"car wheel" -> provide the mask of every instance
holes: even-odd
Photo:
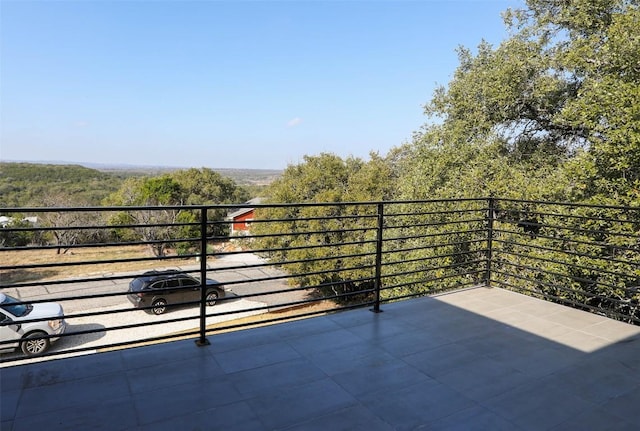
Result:
[[[219,296],[217,292],[213,291],[212,291],[208,293],[207,292],[206,301],[206,302],[208,306],[212,306],[216,304],[217,301]]]
[[[46,337],[47,334],[43,332],[36,332],[26,335],[26,336],[21,343],[21,349],[25,355],[32,356],[40,354],[44,352],[49,348],[50,342],[48,338],[41,338],[44,336]]]
[[[156,299],[152,304],[152,310],[153,314],[158,315],[163,314],[166,310],[167,306],[166,308],[167,303],[166,300],[162,299]]]

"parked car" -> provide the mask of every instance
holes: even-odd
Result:
[[[149,271],[130,281],[128,298],[136,308],[150,307],[145,310],[157,315],[164,313],[168,306],[188,302],[199,301],[201,297],[200,280],[184,272],[174,270],[170,271]],[[215,280],[206,279],[206,305],[213,306],[221,298],[225,296],[224,286]]]
[[[60,334],[64,333],[66,326],[62,305],[53,302],[29,304],[0,292],[0,342],[0,352],[12,351],[20,347],[23,353],[29,356],[41,354],[49,348],[51,343],[58,339]],[[28,320],[45,319],[33,322]]]

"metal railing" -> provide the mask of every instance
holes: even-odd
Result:
[[[551,202],[527,201],[501,199],[495,201],[492,235],[493,255],[491,262],[491,283],[524,293],[635,324],[640,324],[640,314],[638,307],[640,296],[640,208],[574,204]]]
[[[359,307],[382,311],[383,303],[470,286],[498,286],[639,324],[638,306],[640,279],[640,208],[632,208],[484,198],[459,200],[256,205],[250,231],[241,236],[228,237],[232,221],[223,217],[238,207],[229,205],[190,206],[0,209],[0,214],[12,218],[0,231],[0,292],[15,297],[22,304],[62,303],[67,329],[62,335],[37,334],[41,339],[60,338],[43,356],[67,355],[189,337],[201,345],[209,343],[207,337],[218,332]],[[154,315],[154,304],[135,304],[137,292],[129,292],[129,281],[152,269],[166,273],[175,268],[200,280],[194,297],[167,295],[167,287],[155,291],[156,297],[168,299],[167,314]],[[207,306],[207,278],[216,278],[228,291],[214,306]],[[23,331],[29,323],[49,321],[50,317],[3,321],[1,331]],[[0,355],[2,363],[23,360],[20,354]],[[2,338],[0,350],[15,341]],[[24,221],[27,216],[39,218],[37,223]]]

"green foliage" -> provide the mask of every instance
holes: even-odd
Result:
[[[501,201],[495,228],[497,233],[495,239],[494,281],[539,296],[584,309],[595,307],[601,312],[626,320],[640,320],[638,287],[640,283],[640,256],[637,245],[640,234],[640,209],[606,206],[565,205],[536,202],[509,202]],[[520,229],[524,225],[522,220],[529,220],[540,228],[527,232]]]
[[[486,199],[465,201],[449,200],[402,203],[390,203],[385,206],[385,233],[383,263],[386,267],[384,284],[386,288],[382,293],[382,298],[396,298],[400,296],[432,293],[466,285],[482,283],[486,272],[485,251],[487,236],[485,219],[486,209]]]
[[[0,225],[0,247],[20,247],[28,245],[33,239],[33,233],[25,230],[19,230],[22,228],[27,228],[31,227],[31,223],[25,220],[21,220],[18,214],[12,214],[12,218],[9,223]]]
[[[277,208],[257,209],[256,220],[278,220],[267,223],[253,223],[252,234],[284,234],[284,236],[267,236],[256,239],[253,247],[268,250],[272,262],[293,261],[285,267],[294,274],[311,273],[296,278],[293,282],[307,286],[316,286],[324,295],[342,295],[339,300],[350,302],[361,300],[367,296],[366,290],[370,288],[374,262],[376,214],[376,205],[323,205],[327,203],[379,201],[391,198],[395,187],[395,174],[389,163],[376,154],[371,154],[371,161],[366,161],[356,158],[343,159],[333,154],[324,153],[317,156],[305,156],[303,163],[289,166],[280,178],[270,185],[266,192],[268,202],[297,204]],[[319,205],[308,204],[323,203]]]
[[[503,198],[640,206],[640,13],[637,0],[528,0],[524,9],[507,11],[504,18],[511,36],[495,47],[483,41],[475,51],[459,48],[459,65],[450,83],[437,89],[424,110],[430,121],[414,134],[413,142],[393,150],[385,159],[373,155],[370,162],[354,159],[342,160],[333,155],[307,156],[300,165],[290,166],[268,191],[271,202],[318,202],[471,198],[493,195]],[[415,209],[407,208],[397,216],[399,240],[392,242],[386,258],[397,261],[404,271],[386,281],[407,287],[407,293],[437,288],[424,282],[424,258],[433,263],[431,277],[449,277],[453,285],[480,280],[480,239],[474,232],[454,231],[448,223],[457,223],[459,217],[438,209],[427,211],[429,223],[417,223]],[[528,257],[510,257],[523,273],[540,278],[536,288],[561,300],[583,304],[610,298],[627,303],[635,300],[622,292],[638,283],[636,275],[626,278],[610,274],[610,280],[592,280],[596,271],[611,263],[601,259],[613,245],[615,235],[600,236],[613,227],[596,225],[584,230],[575,215],[563,221],[582,238],[573,246],[580,262],[591,260],[581,268],[553,262],[564,259],[563,252],[534,252]],[[319,283],[335,280],[338,267],[324,248],[299,250],[304,244],[329,243],[328,239],[361,240],[370,237],[349,232],[350,223],[323,220],[319,221],[276,222],[277,230],[261,229],[261,233],[297,231],[300,227],[313,232],[329,232],[265,239],[262,244],[278,259],[295,257],[307,262],[298,269],[328,271],[325,275],[300,282]],[[302,217],[342,216],[355,213],[332,207],[285,207],[259,213],[259,217],[278,219]],[[616,219],[615,209],[603,206],[596,212],[599,219]],[[627,244],[621,254],[635,263],[638,245]],[[467,259],[475,275],[459,273],[456,265]],[[555,239],[535,237],[529,241],[551,249]],[[638,238],[638,224],[633,219],[627,227],[632,242]],[[624,274],[636,273],[621,260],[613,265]],[[361,273],[346,271],[338,276],[340,280],[358,279]],[[582,250],[582,243],[605,243],[599,250]],[[454,242],[442,247],[438,235],[448,235]],[[461,205],[472,212],[474,204],[470,202]],[[472,231],[483,232],[480,220]]]
[[[55,165],[20,163],[0,163],[0,207],[13,208],[33,206],[37,207],[44,206],[44,202],[48,196],[62,193],[74,196],[77,200],[85,202],[89,205],[99,205],[100,201],[109,194],[118,189],[123,180],[122,176],[115,174],[108,174],[96,170],[74,165]]]
[[[141,205],[146,205],[150,206],[157,205],[173,205],[181,203],[182,197],[182,191],[179,183],[178,183],[168,175],[164,175],[160,177],[147,178],[142,181],[136,204]]]
[[[409,166],[402,181],[404,197],[431,197],[478,196],[478,192],[538,199],[599,199],[613,195],[620,205],[639,203],[640,175],[640,12],[636,1],[612,1],[581,0],[569,2],[557,0],[529,0],[527,9],[506,12],[505,17],[512,35],[495,48],[485,42],[480,43],[475,54],[464,48],[459,49],[460,64],[450,84],[439,88],[425,108],[425,114],[438,121],[424,126],[414,140]]]
[[[496,47],[482,41],[475,53],[462,47],[459,51],[460,64],[451,82],[437,89],[424,111],[433,120],[421,129],[410,146],[405,172],[400,182],[400,197],[404,199],[437,199],[477,197],[492,194],[502,198],[580,202],[599,204],[640,206],[640,12],[637,1],[609,0],[529,0],[525,9],[506,12],[505,17],[511,36]],[[575,233],[577,242],[562,245],[561,250],[550,252],[533,251],[526,257],[511,255],[509,264],[518,266],[521,274],[540,279],[534,287],[524,281],[512,280],[515,285],[578,304],[606,303],[617,311],[634,299],[627,289],[638,284],[637,275],[625,278],[610,274],[605,282],[601,273],[608,265],[618,269],[613,274],[635,274],[632,263],[603,261],[617,236],[602,234],[612,228],[609,222],[583,227],[577,209],[573,216],[562,220],[567,226],[563,236]],[[589,214],[600,219],[615,220],[619,216],[613,207],[599,207]],[[528,243],[556,250],[559,245],[554,238],[534,237]],[[627,244],[624,253],[628,262],[637,262],[637,245]],[[637,241],[638,225],[633,222],[626,226],[630,242]],[[566,252],[575,253],[583,269],[564,261]],[[511,252],[515,238],[507,237],[504,252]],[[597,247],[583,244],[606,244]]]
[[[247,201],[251,197],[245,189],[237,184],[235,181],[207,168],[198,169],[192,168],[191,169],[176,171],[170,175],[180,186],[182,202],[187,205],[199,205],[229,203],[239,203]]]
[[[124,181],[120,189],[106,198],[103,204],[111,206],[157,206],[178,207],[188,205],[201,205],[244,202],[249,198],[247,192],[232,181],[208,168],[182,170],[156,177],[130,178]],[[164,208],[166,209],[132,211],[116,214],[110,222],[113,226],[134,224],[139,226],[132,229],[115,228],[121,238],[138,239],[148,242],[153,253],[158,256],[163,256],[168,246],[175,245],[179,253],[184,255],[199,249],[200,244],[196,239],[200,235],[199,226],[201,219],[200,212],[186,208]],[[222,209],[208,210],[207,221],[222,221],[227,212]],[[227,227],[221,223],[209,226],[208,235],[219,236],[227,233]],[[163,226],[175,223],[184,224],[180,226]]]

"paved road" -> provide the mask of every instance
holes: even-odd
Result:
[[[208,261],[208,278],[213,278],[223,283],[231,283],[227,287],[232,293],[238,296],[260,294],[246,299],[267,303],[269,307],[306,298],[305,292],[289,292],[282,294],[267,294],[271,292],[290,289],[285,278],[267,281],[251,281],[271,277],[285,276],[283,272],[271,266],[267,266],[255,268],[250,265],[266,264],[264,260],[250,252],[234,255],[229,255]],[[94,277],[132,276],[128,278],[113,280],[103,280],[76,282],[61,284],[3,289],[3,293],[11,295],[26,301],[32,300],[53,299],[62,303],[65,313],[70,315],[85,312],[89,310],[115,306],[131,306],[126,297],[128,284],[133,277],[141,272],[114,274],[101,274]],[[61,298],[86,295],[111,294],[121,294],[116,296],[65,301]],[[179,267],[156,267],[152,269],[176,269],[188,271],[196,271],[200,268],[199,264],[189,264]]]
[[[52,350],[59,351],[82,347],[90,347],[170,334],[199,327],[198,307],[190,307],[172,310],[160,316],[152,315],[140,310],[135,310],[125,296],[130,278],[119,280],[103,280],[46,286],[37,286],[17,289],[3,289],[6,293],[25,300],[46,299],[54,298],[63,305],[67,319],[67,333],[91,330],[96,330],[100,332],[63,337],[52,345]],[[220,314],[207,318],[207,324],[211,324],[244,317],[265,312],[269,309],[278,308],[278,304],[303,300],[307,295],[303,292],[291,292],[276,294],[268,294],[273,291],[290,290],[285,279],[262,281],[251,281],[268,277],[275,277],[285,275],[281,271],[269,266],[254,268],[250,266],[263,263],[262,259],[252,254],[246,253],[213,260],[208,267],[213,270],[207,276],[223,283],[246,281],[246,283],[228,285],[226,299],[211,307],[207,307],[207,313]],[[104,293],[123,293],[117,296],[67,301],[58,298],[82,295],[103,294]],[[104,330],[115,326],[144,323],[143,327],[118,330]],[[107,311],[119,311],[114,314],[105,314],[77,317],[72,315],[102,312]],[[19,358],[21,353],[3,354],[1,359]],[[199,264],[176,268],[189,271],[199,269]],[[189,320],[166,323],[166,321],[189,317]],[[35,360],[29,359],[10,363],[12,365]],[[257,295],[246,298],[241,297],[242,295]]]

